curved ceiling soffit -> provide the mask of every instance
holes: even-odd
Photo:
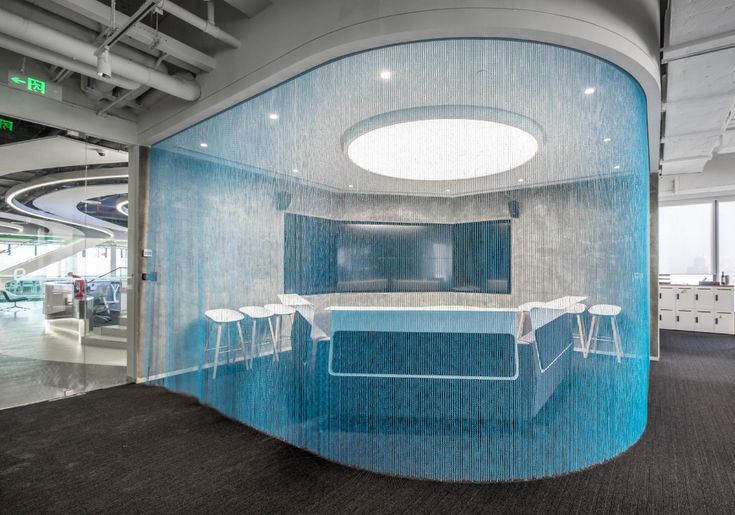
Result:
[[[26,192],[45,187],[82,181],[93,182],[97,180],[122,179],[128,179],[128,168],[124,168],[113,168],[94,170],[80,170],[51,175],[43,178],[13,187],[6,193],[5,202],[13,209],[26,215],[43,219],[52,222],[56,222],[79,229],[85,234],[92,232],[89,236],[108,238],[115,238],[115,232],[99,226],[87,223],[80,223],[67,220],[23,204],[17,200],[17,196]]]
[[[105,185],[89,185],[77,187],[67,188],[42,195],[34,200],[33,205],[42,210],[58,217],[75,223],[86,224],[108,229],[116,233],[127,233],[127,228],[98,218],[92,215],[84,213],[77,208],[78,203],[95,198],[126,193],[128,189],[127,184],[109,184]]]
[[[226,88],[210,92],[196,104],[164,119],[152,119],[140,130],[140,142],[146,144],[156,143],[201,121],[329,61],[351,54],[384,46],[433,39],[458,38],[508,38],[548,43],[582,51],[611,62],[631,74],[643,88],[647,101],[650,163],[651,171],[657,170],[661,95],[657,39],[650,36],[650,28],[640,21],[642,9],[652,10],[653,0],[627,15],[623,3],[616,14],[609,7],[591,2],[548,2],[545,12],[519,5],[470,7],[441,7],[423,10],[410,9],[399,2],[390,5],[390,12],[337,27],[317,29],[306,42],[292,41],[292,47],[281,48],[281,55],[258,66],[256,70],[229,82]]]
[[[83,237],[84,233],[78,229],[61,223],[44,220],[38,218],[7,212],[0,212],[0,219],[15,221],[37,226],[45,230],[44,236],[65,237]]]

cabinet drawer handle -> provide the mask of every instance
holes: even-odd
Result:
[[[662,319],[662,315],[659,315],[659,321],[663,320]]]
[[[677,292],[676,297],[676,299],[679,300],[679,295]]]
[[[719,318],[715,318],[715,325],[717,325],[719,320],[717,319]]]
[[[695,323],[698,323],[698,317],[695,317]]]
[[[716,293],[715,297],[715,301],[718,301],[719,299],[719,297]]]
[[[698,294],[695,294],[695,300],[698,300]]]
[[[679,316],[676,316],[676,321],[679,322]]]
[[[659,299],[662,299],[662,295],[663,294],[659,293]]]

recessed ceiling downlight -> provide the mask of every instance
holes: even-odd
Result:
[[[380,126],[359,135],[346,144],[346,154],[358,166],[368,171],[381,175],[400,179],[438,181],[469,179],[501,173],[515,168],[532,159],[539,149],[539,142],[533,134],[513,125],[484,119],[455,118],[451,117],[403,121]]]

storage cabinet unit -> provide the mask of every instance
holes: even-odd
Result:
[[[722,334],[735,334],[735,292],[733,286],[701,286],[679,285],[659,285],[659,329],[667,329],[718,333]]]

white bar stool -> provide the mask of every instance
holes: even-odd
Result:
[[[518,309],[520,312],[517,333],[517,340],[524,336],[523,330],[526,318],[531,309],[545,307],[545,302],[532,301],[534,302],[528,302],[520,305]]]
[[[572,315],[576,315],[578,330],[578,335],[573,337],[573,339],[579,339],[580,347],[583,352],[584,357],[587,357],[588,350],[587,345],[587,339],[585,332],[584,322],[582,316],[587,309],[586,305],[581,303],[577,303],[568,308],[567,312]]]
[[[275,330],[272,323],[270,323],[271,334],[274,345],[274,350],[273,361],[279,361],[279,354],[282,348],[282,342],[286,340],[290,343],[291,337],[291,330],[293,321],[293,317],[296,311],[293,307],[282,304],[265,304],[265,309],[269,310],[274,314],[275,322]],[[289,331],[288,335],[284,335],[283,328],[284,322],[289,322]]]
[[[253,361],[257,354],[257,324],[259,320],[267,320],[270,329],[270,333],[273,334],[273,331],[271,319],[274,315],[273,311],[261,306],[244,306],[239,308],[239,312],[246,316],[252,320],[251,356],[250,354],[249,368],[252,368]],[[275,342],[271,341],[272,342],[275,354]]]
[[[616,317],[621,313],[621,308],[615,305],[599,304],[589,308],[589,312],[592,316],[591,324],[587,342],[587,351],[589,354],[591,344],[594,340],[596,350],[598,341],[613,341],[615,348],[615,354],[619,364],[622,360],[622,348],[619,331]],[[596,336],[599,332],[599,317],[610,318],[613,339],[607,338],[603,338]]]
[[[222,333],[223,325],[227,330],[227,339],[228,345],[226,348],[228,353],[230,352],[229,343],[231,336],[229,332],[232,325],[236,325],[239,337],[240,345],[245,357],[245,346],[240,321],[244,319],[243,315],[237,311],[230,309],[212,309],[205,312],[205,316],[212,326],[216,328],[216,338],[215,349],[213,378],[216,378],[219,358],[221,347]],[[206,363],[206,356],[209,349],[209,335],[211,331],[211,325],[207,330],[204,350]]]

